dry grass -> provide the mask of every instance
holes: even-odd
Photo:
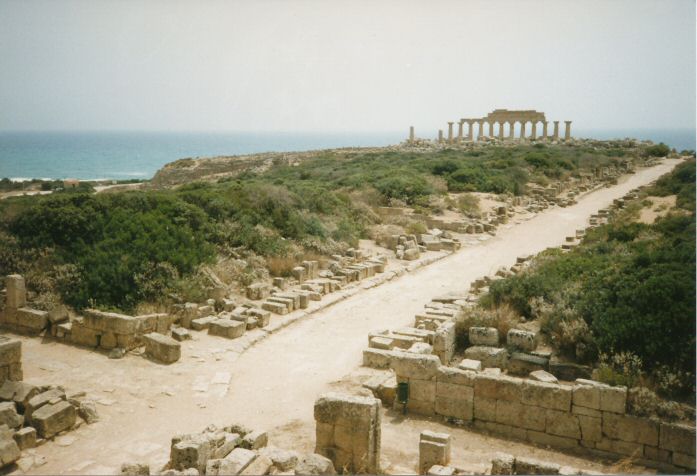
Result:
[[[298,265],[295,259],[291,257],[268,257],[266,260],[268,270],[271,276],[278,277],[286,277],[292,275],[292,269]]]
[[[520,321],[520,317],[513,308],[506,304],[504,304],[492,310],[477,308],[473,308],[465,311],[463,316],[457,322],[456,327],[457,339],[460,348],[468,345],[468,331],[470,327],[492,327],[497,329],[499,333],[499,340],[500,344],[505,344],[508,331],[518,325]]]

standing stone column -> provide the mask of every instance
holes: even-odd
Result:
[[[460,119],[460,120],[458,123],[458,131],[457,142],[460,143],[462,142],[463,138],[463,126],[465,121],[464,119]]]
[[[533,140],[537,139],[536,138],[536,121],[532,121],[531,132],[531,136],[529,137]]]
[[[453,126],[454,122],[448,122],[448,143],[452,144],[453,142]]]
[[[556,141],[558,140],[559,136],[559,121],[553,121],[554,125],[553,132],[553,140]]]
[[[474,121],[470,120],[467,120],[468,126],[468,135],[467,137],[468,141],[474,141],[473,128]]]
[[[542,139],[548,139],[548,126],[549,122],[544,120],[543,125]]]
[[[514,139],[514,135],[515,121],[510,121],[509,124],[510,127],[509,132],[509,139]]]
[[[374,474],[380,474],[381,425],[380,400],[372,397],[362,397],[352,396],[335,393],[326,393],[317,399],[314,406],[314,416],[316,423],[316,445],[315,452],[330,459],[337,470],[351,474],[361,473]]]
[[[26,292],[25,281],[22,275],[15,274],[6,276],[5,280],[6,294],[5,302],[7,308],[17,309],[26,306]]]
[[[565,133],[564,140],[567,141],[571,138],[571,125],[572,121],[564,121],[565,123]]]
[[[439,128],[438,135],[438,143],[443,143],[443,130],[440,130]]]
[[[414,126],[410,126],[409,137],[409,143],[414,143],[415,136],[414,135]]]
[[[478,140],[480,140],[483,138],[484,134],[484,122],[483,120],[479,120],[478,122],[479,126],[478,135]]]
[[[504,125],[505,123],[501,121],[499,121],[499,131],[498,136],[499,140],[503,140],[504,136]]]
[[[525,131],[526,121],[521,121],[520,139],[525,139]]]

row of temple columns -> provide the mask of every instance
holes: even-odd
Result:
[[[455,122],[448,122],[448,130],[447,141],[450,143],[466,141],[474,141],[474,125],[478,123],[478,129],[477,140],[481,140],[485,137],[493,138],[504,139],[504,125],[509,124],[508,139],[514,139],[515,123],[520,122],[520,133],[519,137],[523,139],[527,138],[532,140],[539,139],[545,140],[550,139],[555,141],[559,139],[559,121],[553,121],[553,131],[550,137],[548,133],[549,121],[496,121],[491,122],[483,119],[461,119],[458,124],[457,136],[454,136],[454,126]],[[571,136],[571,125],[572,121],[564,121],[565,125],[564,140],[569,140]],[[531,131],[529,137],[526,137],[526,123],[531,122]],[[537,131],[537,126],[538,122],[542,122],[542,129],[541,134],[538,138]],[[444,142],[443,131],[439,129],[438,142]],[[414,135],[413,126],[410,129],[410,140],[414,141]],[[464,124],[467,123],[468,127],[467,136],[464,136]],[[498,134],[495,135],[494,127],[498,122],[499,126]],[[484,134],[486,123],[489,127],[489,135]]]

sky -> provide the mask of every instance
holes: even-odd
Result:
[[[533,109],[545,112],[548,120],[573,120],[574,127],[584,129],[695,128],[695,1],[689,0],[455,0],[396,1],[256,0],[252,1],[0,0],[0,130],[312,131],[325,132],[406,131],[411,124],[421,131],[447,127],[445,122],[467,117],[481,117],[496,108]]]

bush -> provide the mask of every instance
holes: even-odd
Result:
[[[640,357],[630,352],[620,352],[611,354],[600,354],[597,380],[613,386],[620,385],[631,388],[639,384],[642,375],[643,363]]]
[[[661,143],[655,145],[649,146],[646,150],[646,155],[653,157],[665,157],[670,153],[671,149],[665,144],[661,142]]]

